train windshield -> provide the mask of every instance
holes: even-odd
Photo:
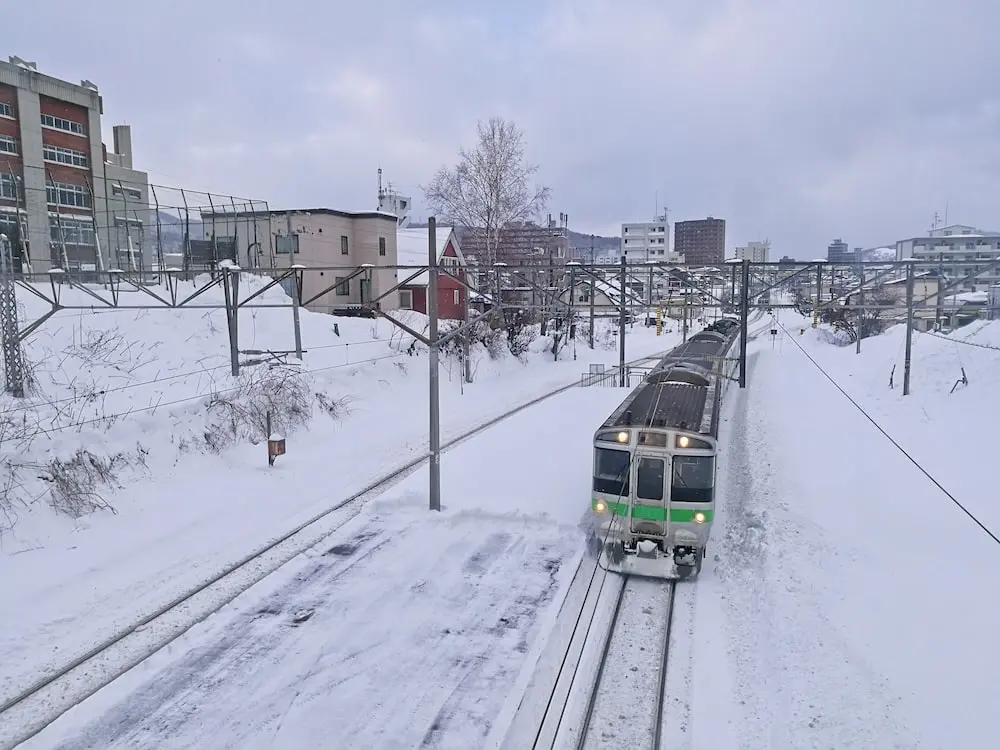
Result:
[[[672,465],[672,475],[671,502],[682,503],[688,503],[711,502],[713,497],[714,475],[714,456],[682,456],[674,455]]]
[[[628,451],[603,448],[596,448],[593,490],[599,492],[608,493],[621,496],[629,495],[629,477],[630,455]]]

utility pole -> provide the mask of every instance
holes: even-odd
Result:
[[[303,357],[300,322],[300,313],[299,309],[300,299],[299,295],[300,291],[296,276],[292,275],[293,285],[292,301],[294,336],[296,358],[302,361]],[[298,237],[293,238],[292,227],[292,215],[290,210],[287,215],[287,232],[289,239],[289,267],[294,268],[294,258],[295,253],[298,248]]]
[[[619,325],[620,387],[626,387],[626,374],[625,370],[626,356],[626,345],[625,343],[626,331],[626,259],[623,254],[620,260],[620,296]]]
[[[590,290],[589,301],[589,317],[590,321],[589,332],[589,346],[592,351],[594,348],[594,336],[595,314],[595,301],[596,285],[594,277],[592,275],[589,281]],[[592,274],[594,271],[594,267],[592,264],[591,268]]]
[[[740,369],[739,386],[741,389],[746,388],[747,376],[747,351],[749,304],[749,260],[745,258],[742,262],[741,315],[740,344]]]
[[[227,265],[221,269],[223,277],[223,283],[230,348],[231,364],[231,373],[233,377],[239,376],[240,372],[238,341],[239,282],[240,270]]]
[[[436,217],[431,216],[428,221],[428,259],[429,273],[427,306],[429,321],[428,333],[429,345],[429,422],[430,462],[429,476],[430,510],[441,511],[440,464],[440,426],[438,340],[438,277],[436,231]]]
[[[910,389],[911,360],[912,344],[912,332],[914,321],[914,309],[913,305],[914,287],[914,269],[913,262],[911,259],[907,264],[906,304],[907,306],[905,347],[903,396],[909,395]]]
[[[866,323],[864,303],[864,286],[865,282],[864,267],[860,266],[860,273],[859,302],[861,306],[858,313],[856,331],[856,354],[860,354],[861,350],[861,346],[862,332]]]
[[[14,276],[12,244],[6,234],[0,234],[0,335],[2,342],[6,383],[6,391],[18,399],[24,397],[24,382],[25,378],[18,321]]]

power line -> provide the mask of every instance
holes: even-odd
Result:
[[[953,343],[966,345],[979,348],[995,351],[1000,351],[1000,347],[983,344],[960,339],[955,339],[935,332],[927,331],[926,330],[925,335],[936,337]]]
[[[208,393],[203,393],[167,402],[161,402],[145,407],[134,409],[128,411],[76,422],[52,428],[41,428],[32,433],[32,437],[39,435],[53,434],[67,429],[99,423],[129,416],[133,414],[155,411],[160,408],[191,402],[207,397],[232,393],[240,390],[242,385]],[[310,374],[339,368],[356,366],[400,357],[404,354],[401,352],[349,363],[345,363],[309,370]],[[7,442],[14,442],[16,438],[0,439],[0,444]]]
[[[102,396],[112,393],[197,375],[211,373],[221,369],[228,369],[231,365],[227,363],[216,366],[178,373],[153,379],[95,391],[84,395],[66,397],[51,401],[46,401],[37,406],[52,406],[81,400],[90,399],[96,396]],[[361,346],[379,343],[384,343],[380,338],[365,341],[340,343],[310,347],[307,351],[313,351],[340,347]],[[0,416],[11,413],[24,411],[26,407],[21,406],[0,411]],[[380,359],[376,358],[351,363],[350,362],[332,366],[337,367],[359,364]],[[309,372],[317,372],[332,368],[325,367],[316,369]],[[400,356],[398,353],[388,356]]]
[[[848,394],[802,346],[787,330],[778,320],[779,326],[805,356],[842,395],[905,457],[964,513],[985,533],[996,543],[1000,546],[1000,539],[935,478],[884,429],[865,410],[855,399]]]

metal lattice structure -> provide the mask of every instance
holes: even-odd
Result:
[[[6,391],[18,398],[24,397],[25,375],[17,313],[16,286],[14,278],[13,257],[10,240],[3,233],[0,237],[0,336],[3,350]]]

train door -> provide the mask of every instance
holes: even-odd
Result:
[[[666,470],[669,458],[665,455],[636,452],[633,464],[632,488],[631,529],[633,533],[661,535],[666,533],[667,508],[669,488],[667,482],[669,476]]]

